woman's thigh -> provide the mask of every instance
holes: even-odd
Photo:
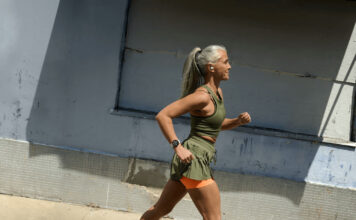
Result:
[[[165,186],[158,201],[157,202],[154,206],[157,208],[167,209],[169,210],[173,209],[176,204],[186,195],[187,191],[183,184],[180,182],[169,179],[169,180]]]
[[[220,208],[221,204],[220,195],[219,189],[215,181],[214,182],[210,184],[200,188],[189,189],[188,192],[194,203],[204,219],[215,220],[220,220],[221,218],[221,212]]]

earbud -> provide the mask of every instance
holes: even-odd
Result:
[[[212,66],[210,66],[210,69],[213,70],[215,68]]]

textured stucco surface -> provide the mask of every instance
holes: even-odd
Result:
[[[254,130],[240,129],[221,132],[217,143],[218,161],[213,167],[221,191],[223,219],[355,219],[356,157],[355,148],[293,138],[293,132],[340,139],[346,141],[350,139],[352,124],[353,101],[356,76],[355,58],[356,46],[355,15],[356,7],[354,1],[278,1],[273,3],[264,1],[226,1],[216,7],[199,1],[185,1],[132,0],[128,22],[127,43],[123,42],[127,1],[56,0],[52,1],[36,0],[30,2],[23,0],[5,0],[0,3],[0,53],[0,193],[11,194],[81,204],[96,204],[100,207],[130,211],[143,212],[156,201],[168,176],[168,163],[173,154],[153,117],[133,112],[126,114],[111,114],[118,94],[120,106],[155,112],[178,97],[181,70],[184,58],[192,47],[218,43],[225,44],[228,48],[232,63],[231,80],[222,84],[229,118],[247,110],[252,115]],[[177,206],[171,215],[186,219],[201,219],[188,195]],[[176,119],[173,125],[180,140],[188,136],[189,126],[186,120]],[[292,135],[263,135],[266,128],[290,131]],[[126,46],[123,69],[120,74],[120,49]],[[120,94],[116,93],[121,79]],[[217,12],[214,18],[207,13]]]
[[[356,77],[355,57],[356,51],[356,33],[354,29],[356,20],[356,7],[354,3],[343,1],[274,1],[273,3],[264,1],[241,1],[229,0],[217,5],[214,1],[178,1],[167,4],[157,0],[132,0],[129,19],[125,63],[122,75],[122,84],[120,94],[120,106],[144,110],[157,111],[178,97],[182,69],[185,57],[194,46],[204,47],[210,44],[222,44],[227,47],[232,65],[229,81],[220,83],[224,93],[227,117],[234,117],[238,114],[245,111],[249,112],[253,119],[250,125],[334,138],[349,140],[351,124],[353,90]],[[147,81],[154,87],[147,90]],[[151,97],[161,97],[156,99]]]
[[[321,5],[319,1],[287,2],[277,5],[266,3],[254,4],[255,11],[248,10],[254,2],[228,1],[218,9],[235,10],[242,13],[219,13],[216,22],[227,21],[221,28],[236,25],[220,36],[209,34],[211,29],[192,29],[192,25],[204,28],[210,20],[197,12],[182,9],[188,2],[164,4],[160,1],[131,1],[126,47],[135,48],[126,50],[124,67],[121,77],[120,104],[136,101],[135,107],[146,110],[159,109],[177,97],[181,66],[184,57],[192,46],[218,42],[224,43],[230,50],[233,67],[230,81],[222,83],[228,116],[234,116],[243,111],[249,111],[255,124],[267,128],[274,124],[277,128],[298,131],[346,139],[350,137],[354,69],[348,68],[355,62],[351,58],[355,53],[354,2],[325,1]],[[139,117],[133,113],[129,115],[116,115],[109,113],[114,105],[118,86],[120,54],[127,1],[34,1],[30,3],[18,0],[0,2],[1,27],[5,30],[1,43],[0,58],[1,75],[0,110],[0,137],[31,141],[48,145],[74,147],[89,151],[168,162],[173,155],[157,124],[152,118]],[[246,130],[236,129],[222,132],[216,145],[218,152],[218,161],[215,168],[223,171],[284,178],[299,181],[306,181],[347,188],[356,186],[354,148],[277,136],[266,136],[257,132],[251,133]],[[188,136],[189,126],[186,121],[174,120],[175,131],[181,140]],[[157,81],[173,89],[152,86],[148,87],[146,75],[153,82]],[[295,76],[308,71],[321,77],[316,79]],[[320,78],[333,78],[343,76],[336,82]],[[148,19],[153,11],[158,14],[153,20]],[[160,71],[155,71],[157,61],[162,65]],[[290,71],[293,75],[283,74],[277,71]],[[292,17],[288,15],[299,13],[304,16]],[[199,4],[195,2],[190,5],[193,10]],[[179,33],[178,38],[172,38],[172,33]],[[347,75],[347,84],[340,79]],[[196,18],[187,24],[185,19]],[[203,25],[194,25],[199,19]],[[269,56],[265,56],[264,51],[269,51]],[[138,99],[142,94],[147,96]],[[285,45],[278,46],[281,41]],[[309,49],[313,42],[313,50]],[[303,58],[307,51],[308,57]]]
[[[63,149],[7,139],[0,139],[0,193],[93,206],[111,209],[142,213],[156,202],[164,185],[168,178],[168,170],[169,164],[155,161],[127,158]],[[297,182],[279,178],[272,178],[252,175],[236,174],[218,171],[214,170],[214,175],[220,190],[221,195],[223,219],[253,219],[257,220],[276,219],[310,220],[321,219],[333,219],[354,220],[356,215],[356,189],[347,189],[303,182]],[[188,194],[177,205],[169,216],[179,219],[189,220],[201,218]]]

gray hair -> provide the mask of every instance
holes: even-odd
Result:
[[[226,51],[225,47],[221,45],[210,45],[202,50],[198,47],[195,47],[189,54],[184,64],[183,71],[183,78],[181,88],[182,86],[181,98],[182,98],[194,92],[196,88],[203,84],[204,77],[206,74],[206,68],[205,68],[208,63],[216,63],[220,59],[221,55],[218,51],[221,50]]]
[[[226,49],[224,46],[220,45],[210,45],[202,50],[197,56],[196,59],[197,64],[201,72],[205,75],[205,66],[209,63],[215,63],[220,59],[221,55],[218,51],[221,50],[226,51]]]

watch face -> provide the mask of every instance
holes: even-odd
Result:
[[[179,144],[180,143],[176,140],[173,140],[172,143],[172,145],[174,148],[178,146]]]

